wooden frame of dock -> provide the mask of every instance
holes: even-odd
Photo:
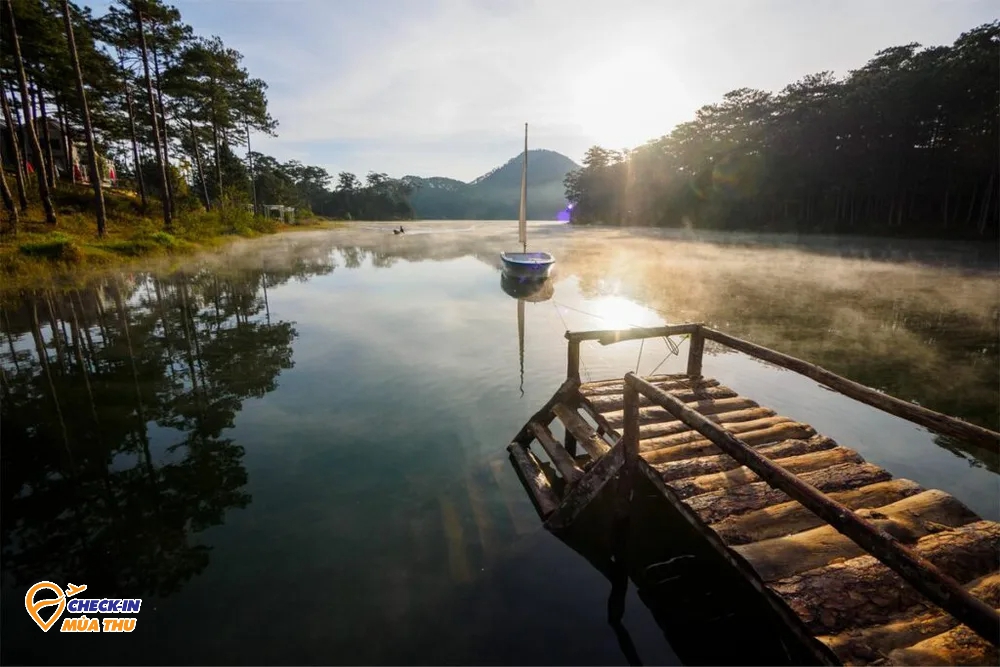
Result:
[[[629,503],[637,477],[642,474],[679,513],[757,589],[821,662],[833,664],[997,664],[1000,634],[1000,524],[982,520],[951,495],[898,478],[804,424],[788,419],[701,375],[705,344],[708,340],[809,377],[825,387],[931,430],[994,451],[1000,450],[1000,434],[874,390],[809,363],[698,324],[568,333],[567,379],[550,400],[525,424],[508,447],[512,463],[548,530],[565,530],[609,483],[613,483],[619,517],[627,522]],[[622,379],[580,383],[580,343],[593,340],[605,346],[619,341],[685,335],[690,339],[686,373],[642,378],[628,372]],[[560,444],[548,426],[557,419],[565,426],[566,440]],[[546,466],[530,447],[536,441],[552,464]]]

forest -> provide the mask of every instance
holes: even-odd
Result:
[[[998,146],[1000,142],[1000,20],[963,32],[951,46],[926,47],[913,43],[881,50],[864,66],[839,79],[828,71],[807,76],[776,93],[746,88],[727,93],[720,102],[699,108],[693,119],[636,149],[619,151],[596,146],[587,151],[582,168],[567,175],[565,184],[574,222],[706,229],[978,239],[998,237]]]
[[[413,213],[406,202],[407,186],[380,173],[370,173],[363,183],[355,174],[341,173],[333,190],[332,176],[322,168],[286,162],[252,151],[251,134],[275,135],[278,123],[268,112],[267,84],[247,71],[241,54],[216,36],[198,36],[177,9],[159,0],[113,0],[102,17],[68,0],[0,0],[2,50],[0,54],[0,100],[3,110],[0,185],[9,222],[5,231],[17,233],[19,216],[37,208],[51,226],[59,223],[60,196],[89,185],[94,193],[89,208],[99,237],[105,233],[108,214],[107,192],[135,194],[135,213],[161,215],[163,231],[170,232],[179,217],[205,221],[207,210],[260,214],[264,204],[281,204],[340,218],[409,218]]]

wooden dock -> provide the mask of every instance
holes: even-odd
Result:
[[[769,601],[773,608],[823,664],[1000,664],[1000,524],[982,519],[949,494],[898,478],[805,424],[782,416],[700,373],[706,339],[804,374],[829,388],[943,434],[996,450],[1000,447],[999,434],[872,390],[808,363],[695,324],[616,331],[569,332],[568,379],[518,433],[508,448],[512,463],[549,531],[564,531],[605,486],[612,484],[620,517],[627,521],[629,499],[638,475],[644,475],[666,500]],[[622,340],[673,335],[691,336],[687,373],[640,378],[630,373],[620,379],[581,383],[579,376],[580,343],[591,339],[606,345]],[[556,419],[565,427],[566,439],[560,443],[549,427]],[[658,530],[654,525],[632,525],[629,530]]]

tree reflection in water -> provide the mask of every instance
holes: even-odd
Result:
[[[86,289],[29,293],[3,308],[2,400],[0,407],[2,442],[2,551],[5,585],[22,586],[41,579],[78,581],[126,597],[171,594],[208,565],[211,547],[197,543],[196,534],[224,522],[227,510],[244,508],[251,502],[243,448],[225,435],[247,398],[259,398],[275,389],[280,371],[292,367],[293,324],[271,317],[265,291],[288,280],[334,270],[330,262],[304,261],[279,270],[240,271],[232,276],[204,272],[163,278],[152,275],[108,278]]]

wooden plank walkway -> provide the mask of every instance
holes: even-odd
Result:
[[[644,396],[638,396],[638,461],[636,466],[686,519],[765,595],[778,612],[824,662],[851,664],[1000,664],[996,641],[988,641],[926,598],[896,572],[810,510],[739,463],[702,434]],[[983,520],[947,492],[925,489],[864,460],[857,452],[817,433],[811,426],[783,416],[701,374],[653,376],[644,379],[729,432],[758,453],[883,530],[994,610],[1000,607],[1000,524]],[[563,530],[623,464],[623,447],[618,447],[627,419],[623,379],[581,383],[572,377],[526,425],[508,448],[517,472],[550,531]],[[558,442],[548,426],[556,418],[566,427],[568,449]],[[579,443],[586,453],[576,457],[573,443]],[[541,452],[531,450],[532,442],[540,443]],[[656,530],[651,525],[633,529]]]

